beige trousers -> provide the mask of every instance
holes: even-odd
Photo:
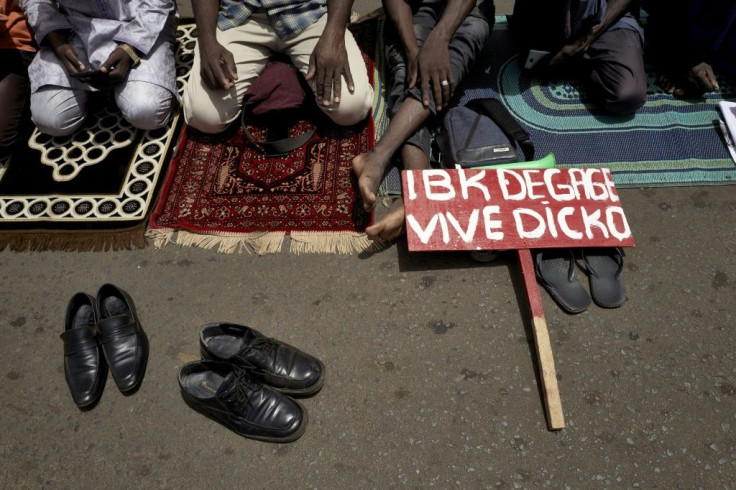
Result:
[[[288,55],[295,67],[305,76],[308,70],[310,57],[325,27],[327,15],[294,37],[284,41],[276,35],[265,13],[255,13],[241,26],[223,31],[218,28],[216,33],[218,41],[233,54],[238,77],[232,89],[210,89],[200,75],[200,52],[196,48],[191,74],[183,95],[183,114],[188,125],[207,133],[217,133],[222,131],[239,116],[243,97],[251,83],[263,69],[274,52]],[[355,88],[353,94],[348,91],[344,76],[341,81],[341,95],[339,104],[332,103],[329,107],[319,106],[335,123],[342,125],[356,124],[366,117],[372,106],[373,94],[361,53],[349,30],[344,37]]]

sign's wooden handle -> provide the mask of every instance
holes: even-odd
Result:
[[[532,318],[535,346],[542,385],[548,428],[552,430],[558,430],[565,427],[552,350],[538,286],[536,279],[533,260],[529,249],[519,249],[518,253],[524,284]]]

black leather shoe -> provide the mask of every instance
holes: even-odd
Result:
[[[208,360],[190,362],[181,368],[178,378],[182,396],[189,406],[240,435],[257,440],[272,442],[289,442],[298,439],[305,431],[308,417],[305,408],[294,400],[265,385],[251,376],[252,369],[241,369],[231,364]]]
[[[66,313],[64,330],[60,336],[64,344],[64,365],[65,377],[74,401],[79,408],[87,408],[95,404],[100,398],[104,389],[107,373],[107,365],[105,360],[94,329],[97,322],[97,313],[94,297],[82,292],[75,294],[69,302]]]
[[[200,334],[200,344],[202,356],[207,359],[231,363],[243,367],[254,368],[253,376],[277,390],[292,396],[309,396],[320,390],[323,384],[325,367],[318,359],[290,345],[265,336],[250,327],[226,323],[217,323],[204,326]]]
[[[138,389],[145,373],[149,350],[147,337],[141,326],[134,309],[132,300],[127,293],[111,284],[105,284],[99,290],[97,296],[97,307],[100,318],[97,325],[101,345],[113,378],[119,390],[124,394],[131,394]]]

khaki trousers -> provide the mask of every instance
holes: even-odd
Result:
[[[218,28],[216,34],[218,41],[233,54],[238,77],[232,89],[210,89],[200,76],[200,52],[196,48],[191,74],[183,95],[183,114],[188,125],[207,133],[217,133],[222,131],[239,116],[243,97],[251,83],[263,69],[274,52],[288,55],[295,67],[305,76],[308,70],[310,57],[324,29],[327,19],[326,15],[297,35],[285,40],[279,38],[274,31],[265,13],[254,13],[243,25],[223,31]],[[355,87],[354,93],[350,93],[343,76],[340,102],[329,107],[319,106],[335,123],[342,125],[356,124],[366,117],[372,105],[373,93],[361,53],[350,31],[345,33],[345,41],[351,72]]]

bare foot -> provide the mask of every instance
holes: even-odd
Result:
[[[685,95],[685,90],[682,86],[682,82],[676,78],[666,73],[663,73],[658,75],[656,82],[656,84],[662,88],[666,93],[673,95],[677,97],[681,97]]]
[[[358,184],[359,190],[363,199],[363,206],[366,212],[374,209],[376,203],[378,190],[382,181],[384,172],[389,159],[382,158],[373,148],[365,153],[357,156],[352,160],[353,169],[358,178]]]
[[[366,233],[369,239],[385,243],[393,241],[405,233],[405,211],[403,199],[397,197],[391,205],[389,211],[376,223],[366,229]]]

